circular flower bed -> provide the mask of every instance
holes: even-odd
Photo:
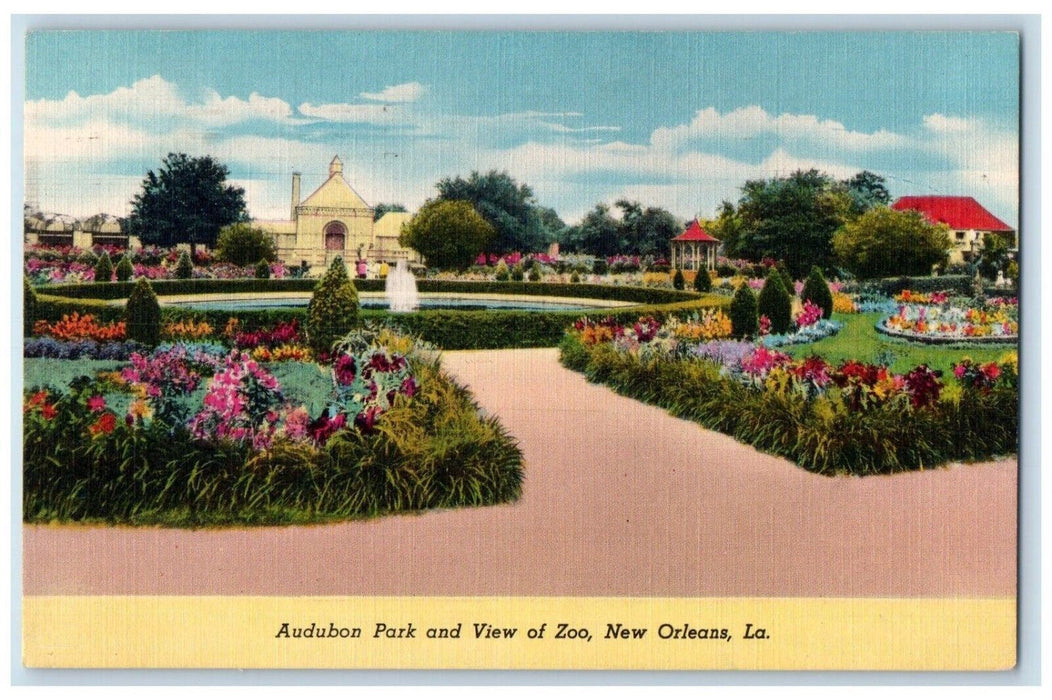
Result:
[[[888,335],[926,343],[952,343],[959,342],[982,343],[1009,343],[1018,341],[1018,303],[1016,299],[994,299],[979,307],[957,305],[944,298],[929,300],[935,303],[920,304],[903,301],[894,313],[882,319],[875,325],[878,331]]]

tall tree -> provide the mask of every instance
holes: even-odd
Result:
[[[906,275],[929,275],[934,266],[945,261],[951,245],[948,228],[945,224],[933,225],[918,211],[896,211],[880,205],[871,209],[855,220],[847,223],[834,235],[833,244],[839,262],[847,269],[860,278],[873,278]]]
[[[614,204],[623,211],[620,225],[621,239],[621,252],[632,255],[664,257],[670,254],[669,240],[683,232],[683,223],[665,209],[654,207],[642,208],[639,202],[622,199]]]
[[[169,153],[162,161],[162,166],[156,173],[151,169],[141,184],[141,192],[131,201],[132,211],[128,221],[128,231],[146,243],[168,246],[180,243],[190,244],[192,254],[196,252],[196,245],[214,246],[220,229],[226,225],[248,221],[243,189],[226,183],[229,169],[209,156],[192,157],[182,153]]]
[[[442,180],[437,183],[438,200],[469,202],[475,209],[495,230],[496,234],[487,252],[501,254],[516,251],[530,252],[544,249],[553,238],[536,203],[532,189],[527,185],[517,183],[507,172],[492,170],[484,175],[474,170],[466,180],[459,176]]]
[[[586,214],[579,224],[567,228],[563,235],[563,241],[567,249],[573,252],[579,252],[602,257],[607,257],[620,253],[622,243],[619,222],[611,216],[609,207],[604,203],[598,203],[594,209]]]
[[[885,185],[885,178],[867,170],[863,170],[849,179],[841,181],[851,198],[853,213],[857,216],[876,206],[889,204],[890,194]]]
[[[412,248],[420,253],[431,267],[464,269],[481,253],[488,249],[495,234],[493,227],[466,201],[433,200],[426,203],[403,228],[399,240],[401,245]]]

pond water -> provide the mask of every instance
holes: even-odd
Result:
[[[581,304],[571,302],[490,298],[454,298],[421,296],[419,300],[419,309],[474,310],[564,311],[571,311],[595,308],[594,304]],[[201,310],[251,310],[305,307],[309,300],[305,298],[254,298],[248,299],[192,300],[192,299],[169,302],[170,305]],[[367,309],[388,309],[387,299],[363,297],[359,299],[361,307]]]

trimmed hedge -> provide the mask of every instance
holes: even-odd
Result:
[[[936,277],[924,276],[887,278],[859,283],[859,291],[870,292],[876,292],[889,296],[893,296],[907,289],[917,292],[926,293],[941,291],[946,291],[959,296],[972,296],[972,290],[973,278],[966,275],[944,275]]]
[[[586,347],[573,335],[567,334],[560,347],[560,360],[567,368],[584,373],[590,381],[604,384],[619,393],[663,408],[675,415],[730,436],[761,451],[784,457],[812,472],[826,475],[847,474],[859,475],[882,474],[933,467],[949,461],[976,461],[1018,451],[1018,391],[1001,386],[988,393],[964,389],[959,401],[939,401],[930,409],[914,410],[900,402],[864,411],[853,411],[824,398],[808,399],[796,392],[759,391],[721,375],[719,367],[712,363],[686,360],[646,360],[617,350],[609,343]]]

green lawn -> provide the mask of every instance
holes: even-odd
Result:
[[[963,344],[945,345],[934,345],[915,343],[893,338],[880,333],[874,327],[883,314],[879,312],[861,314],[834,314],[834,319],[845,324],[838,334],[811,344],[780,348],[793,356],[800,357],[815,353],[834,363],[850,358],[873,363],[887,363],[895,373],[903,373],[922,363],[934,369],[950,372],[953,364],[966,356],[980,362],[996,360],[1010,350],[1015,349],[1015,344],[1002,344],[991,346],[979,346]]]

